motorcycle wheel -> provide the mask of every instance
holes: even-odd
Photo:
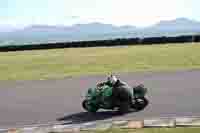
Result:
[[[119,113],[122,114],[128,113],[130,108],[130,104],[127,102],[121,102],[119,105]]]
[[[133,108],[137,111],[143,110],[149,103],[149,101],[144,97],[142,98],[140,98],[136,99],[134,105],[131,107]]]
[[[97,110],[100,108],[98,106],[94,106],[93,104],[93,106],[88,104],[88,100],[84,100],[82,103],[82,106],[86,111],[94,113],[98,111]]]

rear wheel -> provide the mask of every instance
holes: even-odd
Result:
[[[132,108],[133,108],[137,111],[143,110],[149,103],[149,101],[144,97],[142,98],[140,98],[136,99],[134,104]]]
[[[120,114],[124,114],[129,112],[130,106],[129,102],[121,102],[119,105],[119,112]]]

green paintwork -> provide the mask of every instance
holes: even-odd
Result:
[[[87,111],[91,112],[95,112],[99,109],[101,108],[106,109],[111,109],[113,108],[112,101],[112,87],[108,85],[104,84],[104,85],[100,87],[90,88],[88,90],[86,94],[86,98],[85,101],[87,101],[86,108]],[[147,91],[147,89],[142,86],[139,85],[139,86],[134,87],[132,91],[131,89],[129,92],[131,94],[132,98],[142,98],[146,95]]]

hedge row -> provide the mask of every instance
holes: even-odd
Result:
[[[14,45],[4,46],[0,46],[0,50],[1,52],[14,51],[27,50],[46,49],[64,48],[68,48],[85,47],[96,47],[107,46],[107,47],[111,46],[115,46],[132,45],[144,45],[159,44],[172,43],[176,43],[195,42],[200,42],[200,35],[195,35],[191,36],[186,36],[168,37],[159,37],[143,38],[134,38],[122,39],[104,40],[88,41],[70,42],[65,42],[59,43],[61,42],[55,43],[40,44],[22,45]]]

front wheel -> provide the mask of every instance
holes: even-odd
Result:
[[[82,106],[86,111],[94,113],[98,111],[97,110],[100,108],[96,105],[94,105],[90,104],[88,100],[84,100],[82,103]]]
[[[149,103],[149,101],[144,97],[142,98],[135,99],[135,102],[132,107],[134,109],[137,111],[143,110]]]

